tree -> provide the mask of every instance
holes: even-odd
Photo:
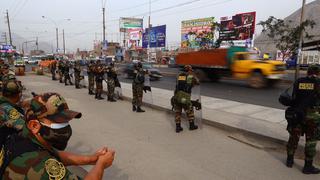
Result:
[[[300,36],[301,32],[303,32],[303,38],[305,39],[309,39],[309,40],[313,38],[313,36],[308,33],[307,29],[310,28],[312,29],[316,24],[313,20],[307,20],[301,23],[301,25],[295,25],[294,26],[293,21],[287,21],[270,16],[266,21],[262,21],[257,25],[261,25],[263,28],[262,32],[267,34],[266,35],[270,38],[271,38],[275,41],[276,47],[280,50],[283,55],[282,59],[284,60],[287,55],[294,56],[296,56],[298,52]]]

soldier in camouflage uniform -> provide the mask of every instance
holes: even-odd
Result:
[[[51,61],[49,66],[52,77],[52,80],[56,80],[56,73],[57,63],[54,59],[52,62]]]
[[[72,81],[71,80],[70,73],[69,75],[70,71],[71,65],[69,61],[66,61],[64,68],[64,81],[66,86],[68,85],[70,85],[68,84],[73,85]],[[69,84],[68,83],[69,81]]]
[[[117,101],[114,98],[115,87],[115,83],[117,79],[117,75],[116,71],[114,67],[114,63],[110,63],[109,67],[107,69],[107,78],[108,94],[108,101],[115,102]]]
[[[59,81],[61,83],[63,83],[64,71],[65,63],[61,60],[60,59],[58,66]]]
[[[195,117],[194,116],[194,110],[192,106],[191,97],[191,91],[193,86],[201,84],[199,82],[199,81],[193,72],[192,67],[188,65],[187,64],[184,68],[185,72],[179,74],[177,79],[177,83],[174,95],[174,106],[175,112],[176,132],[178,133],[184,130],[181,126],[181,119],[182,109],[185,111],[189,121],[189,130],[194,130],[198,129],[198,126],[194,124]]]
[[[301,111],[298,119],[292,121],[288,121],[288,127],[287,129],[290,135],[289,140],[287,146],[287,161],[286,163],[287,167],[292,168],[294,161],[294,155],[297,148],[300,137],[305,134],[306,138],[305,153],[305,164],[303,170],[304,174],[320,174],[320,169],[313,166],[313,160],[316,154],[317,137],[317,128],[320,124],[320,81],[318,77],[320,69],[316,66],[310,66],[307,73],[307,77],[300,78],[294,83],[293,94],[293,107]]]
[[[141,109],[143,94],[144,85],[145,77],[145,73],[142,67],[142,65],[139,61],[139,63],[134,65],[134,79],[132,85],[132,95],[133,93],[132,106],[133,104],[132,110],[138,112],[146,112],[142,109]]]
[[[96,85],[96,91],[95,98],[99,100],[105,99],[102,97],[103,89],[104,74],[106,71],[106,70],[104,66],[103,65],[99,59],[96,64],[94,69],[94,73]]]
[[[38,95],[31,100],[29,109],[26,112],[26,121],[21,133],[12,135],[6,143],[4,147],[4,151],[8,150],[11,152],[10,156],[6,154],[4,156],[4,162],[1,167],[3,174],[2,179],[54,179],[58,180],[67,179],[81,179],[67,169],[65,165],[82,165],[95,164],[95,167],[86,175],[85,179],[102,179],[104,169],[112,165],[115,152],[105,148],[99,151],[94,156],[85,156],[77,155],[63,151],[66,147],[69,139],[71,137],[72,131],[69,121],[75,118],[80,118],[82,114],[69,109],[63,97],[55,93],[47,93],[42,95]]]
[[[77,89],[81,89],[80,88],[81,69],[80,62],[78,61],[75,62],[74,71],[75,82],[75,86]]]
[[[95,94],[94,91],[94,69],[95,65],[93,61],[90,61],[90,62],[87,66],[88,81],[88,85],[89,95],[93,95]]]

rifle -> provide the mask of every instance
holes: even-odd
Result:
[[[199,99],[195,100],[191,100],[192,106],[195,107],[196,110],[201,110],[202,109],[202,105]]]

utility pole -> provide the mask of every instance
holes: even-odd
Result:
[[[103,14],[103,43],[105,43],[106,37],[105,39],[106,35],[105,32],[106,28],[105,23],[105,7],[102,8]]]
[[[10,45],[12,46],[13,45],[12,42],[11,28],[10,24],[10,20],[8,10],[6,12],[7,22],[8,26],[9,34]]]
[[[299,76],[300,66],[300,62],[302,58],[302,49],[303,37],[303,33],[305,32],[301,31],[300,34],[300,38],[298,51],[298,55],[296,64],[295,79],[296,80],[297,80]],[[300,26],[301,26],[304,20],[304,12],[305,8],[306,0],[303,0],[302,5],[301,11]]]
[[[36,37],[36,50],[38,51],[39,50],[38,41],[38,37]]]
[[[59,46],[59,40],[57,39],[59,39],[58,35],[59,37],[58,32],[58,28],[56,28],[56,44],[57,42],[56,47],[56,52],[58,52]]]
[[[63,48],[64,52],[63,50],[64,54],[66,54],[65,43],[65,37],[64,28],[63,30]]]
[[[149,0],[149,10],[148,25],[148,50],[147,48],[148,54],[148,60],[150,63],[151,57],[149,56],[151,56],[150,52],[151,42],[151,0]]]

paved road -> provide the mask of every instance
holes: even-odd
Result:
[[[206,126],[201,130],[191,132],[186,129],[180,134],[175,134],[172,115],[157,110],[147,109],[147,113],[143,114],[138,114],[131,111],[131,104],[125,101],[121,101],[116,103],[109,103],[106,101],[96,101],[92,96],[88,96],[86,90],[82,89],[78,90],[71,86],[66,87],[56,82],[50,81],[48,77],[42,76],[27,76],[19,77],[29,92],[34,91],[38,93],[49,91],[57,92],[63,95],[66,99],[71,109],[77,110],[83,112],[83,118],[80,120],[75,120],[71,122],[73,129],[73,135],[68,146],[68,150],[86,154],[93,152],[101,146],[106,145],[116,150],[116,159],[112,168],[107,170],[104,179],[123,180],[148,180],[152,179],[157,180],[221,180],[254,180],[258,179],[263,180],[280,180],[284,179],[297,180],[311,180],[318,179],[320,176],[305,176],[300,171],[303,164],[303,160],[296,160],[297,164],[291,169],[286,168],[283,163],[285,155],[281,148],[275,145],[242,137],[236,134],[231,134],[212,127]],[[243,143],[238,139],[243,139],[251,144],[258,145],[253,147]],[[275,149],[273,152],[267,149]],[[187,127],[184,122],[183,127]],[[88,169],[91,167],[84,167]]]

